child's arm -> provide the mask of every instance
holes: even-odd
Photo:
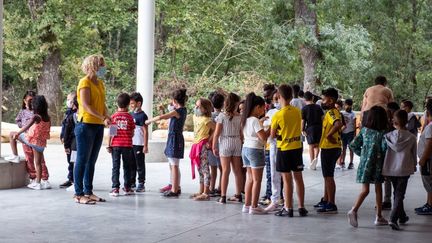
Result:
[[[206,145],[208,149],[212,149],[211,148],[213,144],[213,142],[215,127],[215,123],[212,121],[211,121],[207,123],[207,127],[210,129],[208,141],[207,145]]]
[[[301,126],[301,130],[303,135],[306,136],[307,135],[305,130],[306,124],[306,120],[302,119]]]
[[[13,138],[16,140],[19,136],[22,133],[28,130],[36,121],[40,121],[41,119],[38,115],[34,115],[36,116],[33,116],[29,123],[25,126],[20,129],[14,136]]]
[[[222,123],[217,123],[215,127],[215,130],[213,134],[212,147],[213,153],[215,156],[219,156],[219,153],[217,143],[219,140],[220,135],[223,127]]]
[[[180,118],[180,114],[177,111],[173,110],[175,111],[158,116],[155,117],[146,121],[145,123],[146,125],[150,125],[152,123],[157,121],[169,119],[173,117]]]
[[[340,120],[336,120],[336,122],[335,120],[331,129],[327,135],[326,137],[329,141],[333,143],[337,143],[333,137],[333,135],[337,132],[339,132],[343,125],[341,121]]]
[[[426,139],[425,148],[422,157],[420,159],[419,164],[420,166],[424,166],[425,165],[427,160],[431,158],[432,154],[432,138],[428,138]]]
[[[148,153],[148,136],[149,138],[148,133],[149,133],[148,130],[148,125],[143,124],[145,125],[142,126],[143,136],[144,140],[143,153]]]
[[[416,171],[417,167],[416,168],[417,164],[417,141],[415,140],[414,139],[413,144],[411,151],[412,156],[413,160],[413,163],[414,171]]]
[[[359,135],[356,136],[349,146],[354,153],[359,156],[361,155],[361,151],[363,144],[363,142],[362,131],[360,131]]]
[[[22,109],[17,115],[15,119],[16,122],[19,128],[22,128],[22,112],[23,114]]]

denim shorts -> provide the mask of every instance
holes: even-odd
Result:
[[[29,143],[25,137],[25,135],[26,134],[22,133],[19,135],[19,139],[21,142],[34,149],[38,152],[43,153],[43,152],[45,148],[43,147],[32,144]]]
[[[263,147],[263,149],[259,149],[243,147],[242,150],[243,167],[260,168],[266,167],[265,166],[265,151]]]

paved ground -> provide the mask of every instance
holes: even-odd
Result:
[[[73,202],[71,193],[57,187],[64,181],[66,173],[66,161],[60,145],[49,145],[46,151],[46,158],[54,190],[34,191],[25,188],[0,191],[0,242],[76,242],[81,241],[96,242],[270,242],[430,242],[432,235],[432,216],[418,216],[413,213],[413,208],[423,204],[425,200],[425,194],[419,174],[415,174],[410,180],[406,197],[405,204],[410,220],[400,233],[393,231],[386,226],[377,227],[373,226],[374,214],[374,194],[367,198],[359,213],[359,228],[355,229],[347,224],[346,213],[351,207],[360,187],[355,181],[355,171],[336,172],[338,214],[325,216],[316,214],[312,206],[321,197],[323,184],[320,171],[304,171],[306,190],[306,206],[311,214],[307,217],[281,218],[271,215],[249,215],[240,213],[241,205],[235,204],[220,205],[214,202],[196,202],[189,199],[189,195],[198,189],[197,182],[191,180],[189,161],[181,161],[183,195],[178,199],[162,199],[157,190],[168,182],[167,163],[147,163],[147,192],[141,195],[113,198],[109,198],[108,193],[110,187],[111,163],[109,154],[102,150],[97,165],[95,176],[95,193],[108,199],[107,203],[100,203],[95,206],[79,205]],[[9,154],[10,150],[8,144],[2,144],[3,155]],[[233,179],[231,177],[230,194],[233,193]]]

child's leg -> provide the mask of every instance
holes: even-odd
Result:
[[[138,161],[140,154],[141,156],[142,150],[142,148],[140,152],[140,146],[133,145],[133,156],[134,160],[133,164],[131,161],[130,166],[130,181],[131,185],[136,183],[136,177],[138,165],[139,161]]]
[[[389,203],[391,203],[391,196],[392,184],[388,178],[386,177],[385,176],[384,187],[384,202]]]
[[[350,150],[350,163],[352,164],[353,163],[354,155],[353,151],[350,147],[349,152]]]
[[[352,209],[353,211],[357,212],[360,207],[362,204],[365,198],[368,196],[369,192],[369,184],[365,183],[366,184],[362,184],[362,190],[359,195]]]
[[[302,172],[293,172],[294,178],[296,185],[296,189],[298,200],[298,207],[300,208],[304,208],[304,202],[305,190],[304,183],[302,175]]]
[[[219,174],[220,174],[219,179],[218,188],[216,188],[220,191],[221,190],[222,180],[221,176],[222,174],[222,168],[220,164],[220,162],[218,166]]]
[[[392,183],[394,190],[394,202],[392,210],[390,214],[390,221],[393,222],[397,222],[398,219],[404,219],[406,218],[406,214],[404,210],[403,202],[405,195],[406,190],[409,177],[391,177],[389,178]]]
[[[335,182],[334,177],[325,177],[326,194],[327,194],[326,197],[328,202],[335,204],[335,200],[336,186]]]
[[[36,171],[34,163],[33,148],[30,147],[30,146],[23,144],[22,145],[23,149],[26,159],[26,168],[27,172],[29,175],[30,179],[35,179],[36,177]]]
[[[216,166],[210,166],[210,178],[211,176],[210,185],[210,191],[214,191],[216,186],[215,186],[217,178],[217,173],[218,167]]]
[[[261,186],[262,177],[263,173],[263,168],[252,168],[251,171],[253,183],[252,188],[252,197],[251,204],[252,208],[256,208],[258,205],[259,197]]]
[[[270,199],[272,194],[271,185],[271,173],[270,156],[270,152],[271,151],[267,150],[265,152],[265,162],[266,180],[266,186],[265,197],[266,199]]]
[[[221,196],[226,196],[228,184],[229,183],[230,165],[230,158],[228,157],[221,157],[221,164],[222,170],[221,179],[222,183],[221,190]],[[237,189],[237,184],[236,187]],[[236,177],[237,178],[237,174]],[[237,181],[237,179],[235,180]]]
[[[171,164],[172,178],[172,192],[178,193],[177,192],[179,191],[180,183],[180,178],[179,165],[177,164],[173,164],[172,166]]]
[[[35,162],[36,172],[36,182],[39,183],[41,182],[42,174],[41,162],[43,158],[43,153],[41,152],[39,152],[34,149],[33,150]]]
[[[17,145],[17,141],[18,140],[14,139],[14,136],[18,133],[14,132],[11,132],[9,137],[10,141],[10,145],[12,150],[13,155],[17,156],[18,154]]]
[[[132,177],[131,172],[132,174],[132,169],[131,169],[133,165],[136,165],[136,163],[132,148],[122,148],[123,167],[124,175],[124,187],[127,188],[131,188],[132,184],[131,179]]]
[[[245,187],[245,206],[251,206],[252,198],[252,191],[253,183],[252,172],[250,167],[247,167],[247,173]]]
[[[315,146],[312,144],[310,145],[309,146],[309,150],[310,162],[312,162],[315,158],[315,148],[314,150]]]
[[[204,145],[201,154],[201,161],[202,171],[204,178],[204,188],[203,192],[208,195],[210,192],[210,190],[209,190],[211,178],[210,169],[208,157],[208,152]]]
[[[277,205],[280,198],[281,190],[281,173],[276,170],[276,159],[277,149],[275,144],[271,144],[270,147],[270,161],[271,173],[272,189],[272,193],[271,200],[274,205]]]
[[[42,176],[42,180],[48,180],[49,178],[49,174],[46,164],[44,156],[43,155],[41,162]]]
[[[244,185],[246,177],[244,177],[244,175],[242,165],[242,161],[241,157],[235,156],[233,157],[231,157],[232,164],[235,177],[236,185],[236,195],[241,195],[241,193],[243,190],[245,185]]]
[[[199,182],[200,188],[198,193],[201,194],[204,192],[204,170],[203,166],[204,167],[202,163],[201,162],[198,168],[199,178]]]
[[[345,162],[345,160],[347,148],[345,145],[342,150],[341,156],[340,159],[340,164],[344,164]]]
[[[112,154],[111,152],[112,158],[112,188],[119,188],[120,186],[119,175],[120,177],[120,165],[121,163],[120,158],[121,160],[121,155],[119,151],[119,148],[114,147],[113,149],[112,147]]]
[[[284,205],[286,209],[292,209],[293,207],[293,188],[292,177],[291,173],[281,172],[283,173],[281,173],[284,185],[284,192],[285,196]]]
[[[315,159],[317,159],[320,151],[320,149],[318,145],[315,145],[314,152],[315,150]]]
[[[375,184],[376,200],[376,212],[378,218],[382,217],[382,185],[381,183],[377,183]]]

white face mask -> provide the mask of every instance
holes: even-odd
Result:
[[[274,103],[274,107],[279,110],[281,108],[281,104],[279,103]]]
[[[69,109],[72,108],[73,104],[73,100],[69,100],[69,98],[66,102],[67,109],[68,107]]]
[[[171,104],[169,104],[168,107],[168,111],[170,112],[174,111],[175,107]]]

